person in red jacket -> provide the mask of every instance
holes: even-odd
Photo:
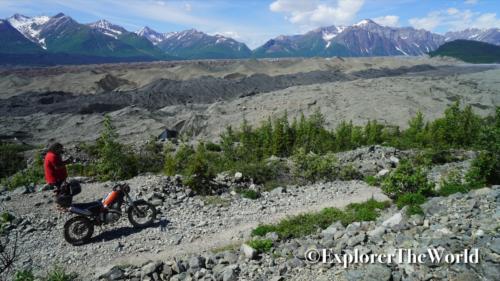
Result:
[[[71,162],[71,158],[65,161],[62,160],[62,154],[64,153],[64,149],[62,144],[56,142],[51,145],[50,146],[44,160],[44,168],[46,183],[51,186],[55,187],[56,189],[60,188],[65,181],[68,176],[67,172],[66,165]]]

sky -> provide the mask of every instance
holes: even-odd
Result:
[[[47,15],[51,16],[61,12],[70,16],[81,23],[88,23],[103,19],[122,26],[131,31],[135,31],[146,25],[160,32],[179,31],[192,28],[211,34],[221,34],[245,43],[251,48],[258,47],[270,39],[282,35],[301,34],[318,27],[334,25],[350,25],[367,18],[372,19],[382,25],[399,27],[410,26],[427,30],[442,34],[448,31],[461,30],[472,27],[483,28],[500,27],[500,0],[321,0],[144,0],[38,0],[34,1],[16,0],[0,0],[0,18],[7,18],[17,13],[29,16]]]

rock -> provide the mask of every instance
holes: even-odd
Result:
[[[387,169],[383,169],[379,171],[376,176],[379,177],[383,177],[387,175],[387,174],[391,171]]]
[[[382,223],[382,226],[389,227],[391,228],[399,224],[403,221],[403,217],[401,213],[402,212],[399,212],[393,215],[393,216],[386,220]]]
[[[368,236],[371,237],[378,237],[382,236],[385,232],[385,227],[381,226],[379,226],[374,229],[370,231],[367,232]]]
[[[154,262],[149,262],[143,266],[142,265],[141,271],[141,275],[142,277],[147,276],[153,273],[154,272],[156,272],[163,263],[158,261]]]
[[[240,251],[244,254],[247,259],[254,259],[256,258],[258,254],[257,250],[253,248],[247,244],[242,244],[240,248]]]
[[[387,266],[379,264],[371,264],[366,266],[366,273],[364,276],[363,280],[369,281],[376,280],[383,281],[387,281],[391,280],[391,271]]]
[[[99,276],[99,279],[104,279],[112,281],[113,280],[119,280],[123,278],[124,277],[124,273],[122,269],[117,266],[114,266],[107,272]]]
[[[205,267],[205,260],[203,257],[199,256],[195,256],[190,259],[189,260],[189,268],[195,271],[199,270],[200,269]]]
[[[348,243],[347,241],[348,246],[352,247],[357,245],[364,241],[366,237],[367,236],[363,233],[362,233],[348,239]]]
[[[230,265],[225,268],[223,272],[222,279],[224,281],[236,281],[238,277],[238,272],[239,268],[238,265]]]
[[[391,157],[389,159],[391,163],[397,165],[400,161],[397,157],[393,156],[389,156]]]
[[[237,181],[238,181],[242,180],[243,176],[244,175],[240,172],[236,172],[234,175],[234,179]]]
[[[270,194],[274,196],[278,196],[282,194],[287,192],[286,188],[282,187],[278,187],[274,188],[274,189],[270,191]]]

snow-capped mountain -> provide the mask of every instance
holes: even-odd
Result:
[[[461,31],[446,32],[445,39],[447,42],[452,41],[459,39],[471,40],[484,42],[497,45],[500,45],[500,29],[498,28],[482,29],[472,28]]]
[[[44,49],[46,49],[45,40],[44,38],[40,37],[40,33],[43,27],[50,19],[50,17],[46,16],[28,17],[20,14],[16,14],[11,17],[7,19],[10,24],[28,39],[42,47]]]
[[[303,56],[307,57],[314,56],[381,56],[404,55],[423,55],[435,49],[444,42],[444,37],[424,30],[417,30],[410,27],[401,28],[397,28],[382,26],[369,19],[365,19],[351,26],[334,26],[319,28],[306,33],[302,35],[286,36],[280,36],[267,42],[262,46],[255,50],[254,54],[259,57],[264,57]]]
[[[449,32],[444,36],[424,30],[407,27],[400,28],[383,26],[371,20],[366,19],[350,26],[332,26],[317,28],[306,33],[295,35],[282,35],[267,41],[264,45],[252,51],[244,44],[232,38],[217,34],[213,35],[193,29],[176,32],[158,32],[146,26],[135,32],[130,32],[118,25],[111,23],[104,19],[88,24],[80,24],[69,16],[60,13],[52,17],[46,16],[29,17],[18,14],[0,21],[0,56],[7,53],[10,57],[9,63],[19,60],[13,54],[26,54],[26,61],[40,58],[39,54],[43,54],[45,61],[52,61],[53,55],[56,54],[55,63],[60,60],[82,62],[155,60],[172,59],[223,59],[259,57],[368,56],[410,56],[427,54],[446,42],[458,39],[475,40],[500,45],[500,29],[496,28],[482,30],[478,29],[468,29],[463,31]]]
[[[166,34],[164,33],[160,33],[152,29],[147,26],[146,26],[135,32],[137,35],[143,37],[147,39],[155,45],[156,45],[162,41],[166,38]]]
[[[108,36],[112,37],[116,39],[121,35],[128,32],[128,31],[123,28],[123,27],[116,25],[112,24],[106,20],[102,19],[101,20],[88,24],[88,26],[94,29],[99,31]]]
[[[146,27],[135,33],[146,38],[168,54],[174,56],[188,59],[221,58],[243,58],[251,56],[251,51],[246,45],[231,38],[220,35],[209,35],[195,29],[191,29],[178,32],[160,33]]]

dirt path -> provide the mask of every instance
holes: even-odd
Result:
[[[125,264],[140,265],[150,260],[168,260],[174,257],[185,256],[195,254],[199,254],[233,245],[237,245],[247,240],[252,229],[260,224],[273,223],[278,221],[288,216],[297,215],[301,213],[314,212],[329,207],[343,208],[351,203],[359,203],[373,198],[379,201],[388,200],[388,197],[383,194],[379,188],[369,187],[361,187],[348,194],[343,194],[335,198],[328,196],[321,197],[322,200],[309,205],[293,204],[286,209],[264,217],[258,221],[246,221],[235,225],[228,229],[225,229],[219,232],[208,235],[198,239],[163,249],[156,253],[139,253],[120,257],[114,260],[112,264],[106,267],[98,268],[97,273],[106,271],[111,267],[115,265]],[[253,210],[255,213],[259,210]],[[300,203],[299,199],[296,203]]]

